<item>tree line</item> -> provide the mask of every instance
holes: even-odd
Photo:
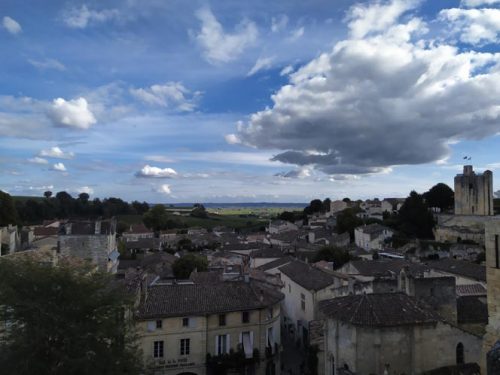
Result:
[[[53,192],[45,191],[43,198],[37,198],[17,199],[4,192],[0,191],[0,226],[11,224],[23,225],[40,223],[45,220],[60,219],[64,219],[76,217],[81,218],[95,218],[99,217],[108,218],[119,215],[136,214],[141,215],[149,210],[149,203],[135,201],[129,203],[119,198],[112,197],[101,200],[97,198],[91,200],[87,193],[81,193],[75,198],[65,191],[57,192],[54,197]]]

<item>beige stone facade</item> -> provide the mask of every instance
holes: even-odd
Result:
[[[492,347],[496,341],[500,340],[500,218],[487,222],[485,234],[486,259],[487,285],[488,317],[488,324],[486,328],[486,333],[483,339],[483,351],[481,361],[482,373],[486,375],[486,354]]]
[[[158,375],[176,375],[185,373],[203,375],[207,373],[206,365],[207,355],[216,356],[221,350],[226,353],[236,351],[243,346],[244,341],[249,342],[252,350],[245,349],[252,357],[255,349],[259,351],[261,362],[265,361],[266,347],[273,346],[273,351],[281,346],[280,335],[280,304],[278,303],[268,308],[248,311],[248,323],[243,323],[243,311],[237,311],[225,313],[225,325],[220,325],[219,314],[215,314],[192,316],[179,316],[160,319],[138,321],[137,325],[144,362],[149,370]],[[262,362],[257,368],[256,374],[265,374],[265,366]],[[154,343],[162,342],[162,357],[158,352],[158,345]],[[186,352],[186,340],[189,340],[189,348]],[[275,358],[276,371],[280,367]]]
[[[454,180],[455,196],[455,215],[470,215],[489,216],[494,215],[493,204],[493,176],[492,172],[487,170],[482,174],[476,174],[471,165],[465,165],[462,174],[457,175]]]

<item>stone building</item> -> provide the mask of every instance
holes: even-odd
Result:
[[[116,273],[119,254],[117,250],[116,237],[116,219],[109,220],[81,221],[69,222],[61,225],[58,237],[57,248],[58,253],[62,256],[70,256],[80,258],[89,261],[101,270]]]
[[[407,374],[418,375],[433,369],[460,364],[478,362],[481,354],[481,337],[468,333],[445,321],[430,307],[403,293],[384,293],[353,295],[319,302],[319,309],[323,318],[323,327],[320,337],[315,337],[314,341],[319,347],[319,375],[338,375],[348,370],[357,375]]]
[[[495,374],[490,367],[486,372],[486,355],[500,338],[500,220],[493,220],[486,224],[485,233],[486,257],[487,300],[488,308],[488,324],[486,328],[486,333],[483,338],[482,371],[483,374]]]
[[[254,281],[208,281],[201,283],[186,281],[181,283],[159,284],[154,283],[145,289],[136,316],[136,324],[146,367],[154,374],[163,375],[187,374],[194,375],[216,374],[217,370],[209,364],[231,360],[231,356],[238,354],[241,361],[245,359],[248,373],[263,374],[280,372],[277,356],[281,345],[280,320],[281,314],[280,303],[283,298],[281,293],[267,288]]]
[[[494,215],[493,200],[493,177],[492,172],[488,170],[481,174],[476,174],[471,165],[466,165],[463,170],[463,174],[459,174],[454,178],[455,198],[455,215],[468,215],[489,216]]]

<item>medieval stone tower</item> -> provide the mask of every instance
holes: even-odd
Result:
[[[455,202],[455,215],[476,215],[485,216],[494,215],[493,202],[493,176],[492,172],[488,170],[481,174],[476,174],[471,165],[464,166],[463,174],[458,174],[454,180]]]
[[[492,218],[492,220],[487,222],[485,228],[486,267],[487,287],[488,319],[488,324],[486,328],[486,332],[483,338],[482,374],[488,375],[500,373],[500,368],[498,358],[500,358],[500,350],[497,349],[492,351],[493,346],[500,340],[500,220]],[[487,366],[485,362],[489,362]],[[485,370],[488,366],[488,371]]]

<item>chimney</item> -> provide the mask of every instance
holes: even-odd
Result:
[[[101,234],[101,222],[100,220],[96,220],[95,223],[95,232],[96,236],[97,234]]]
[[[308,235],[308,241],[310,244],[314,243],[315,239],[315,233],[313,232],[309,232]]]

